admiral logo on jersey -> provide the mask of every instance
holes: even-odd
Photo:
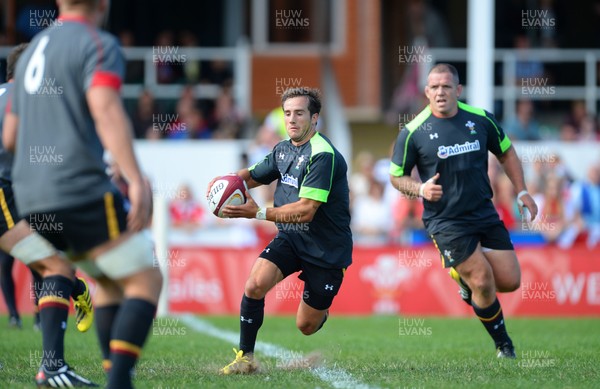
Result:
[[[292,186],[296,188],[298,188],[298,178],[295,177],[286,173],[286,174],[283,175],[281,179],[281,183],[284,184]]]
[[[445,159],[452,156],[463,154],[480,150],[480,145],[479,140],[472,142],[466,142],[462,145],[456,144],[453,146],[439,146],[437,156],[442,159]]]

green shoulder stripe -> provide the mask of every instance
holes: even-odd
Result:
[[[318,131],[310,140],[311,148],[311,157],[317,154],[322,152],[326,152],[334,154],[334,150],[332,146],[321,136]]]
[[[432,113],[431,109],[430,109],[429,105],[424,109],[412,120],[408,123],[406,125],[407,130],[411,133],[417,129],[423,122],[429,118]]]
[[[510,148],[511,144],[509,137],[504,134],[504,138],[502,140],[500,131],[496,125],[493,120],[486,116],[486,119],[492,124],[496,131],[498,139],[498,143],[500,147],[501,152],[503,153],[507,151]]]
[[[311,155],[304,181],[310,172],[310,167],[314,156],[320,153],[330,153],[332,157],[331,169],[329,181],[329,186],[328,190],[306,187],[302,183],[299,193],[299,197],[309,198],[321,202],[326,202],[332,185],[335,165],[335,153],[333,148],[318,132],[310,139],[311,149]]]
[[[474,107],[460,101],[458,101],[458,106],[459,108],[471,113],[481,116],[487,117],[485,110],[480,108]]]
[[[504,139],[500,139],[500,135],[498,130],[496,127],[497,133],[498,131],[498,136],[500,144],[500,148],[502,153],[506,152],[510,147],[512,143],[511,142],[508,136],[506,136],[505,134]]]

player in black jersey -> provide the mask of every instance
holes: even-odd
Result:
[[[260,208],[250,197],[245,205],[224,207],[224,217],[254,218],[276,222],[279,232],[262,252],[256,261],[246,282],[241,305],[240,326],[240,348],[233,362],[221,369],[221,374],[245,374],[254,372],[258,368],[253,356],[257,334],[263,322],[265,295],[278,283],[293,273],[301,271],[299,278],[304,281],[304,289],[296,317],[296,326],[305,335],[310,335],[319,330],[327,319],[330,306],[342,283],[345,271],[352,261],[352,235],[350,229],[349,194],[346,163],[343,157],[327,138],[316,130],[321,104],[318,90],[301,87],[288,89],[281,97],[287,133],[290,139],[282,141],[259,163],[238,172],[250,188],[277,181],[273,207]]]
[[[423,198],[424,205],[423,222],[440,253],[443,266],[450,268],[450,274],[460,285],[462,298],[470,305],[495,342],[498,357],[515,358],[514,346],[507,333],[500,304],[496,296],[496,292],[512,292],[520,286],[520,268],[509,234],[492,204],[492,191],[487,173],[488,163],[488,149],[495,155],[518,192],[517,199],[520,211],[527,207],[532,221],[537,216],[537,206],[526,190],[521,163],[510,141],[491,113],[458,101],[462,88],[455,68],[448,64],[438,64],[431,69],[425,91],[430,104],[400,131],[395,145],[390,170],[392,184],[405,195]],[[409,177],[415,165],[424,183],[419,182]]]

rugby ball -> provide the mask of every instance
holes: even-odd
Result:
[[[244,180],[236,174],[229,174],[220,177],[214,182],[209,191],[208,198],[209,207],[214,216],[223,217],[221,209],[225,206],[230,205],[241,205],[245,203],[247,199],[245,193],[248,188]]]

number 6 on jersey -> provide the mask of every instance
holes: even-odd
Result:
[[[24,87],[28,94],[36,94],[42,84],[45,65],[45,58],[44,51],[49,41],[49,36],[43,36],[34,51],[27,65],[24,77]]]

